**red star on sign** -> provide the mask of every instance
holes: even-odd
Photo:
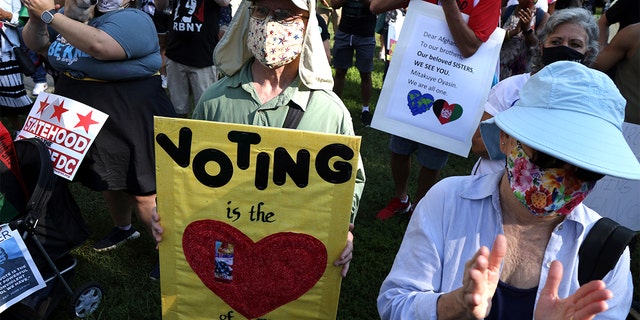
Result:
[[[43,101],[40,102],[40,107],[38,111],[37,110],[37,115],[38,113],[40,114],[47,108],[49,104],[48,101],[48,95],[47,98]]]
[[[55,105],[54,103],[54,111],[50,119],[53,119],[54,117],[58,119],[58,122],[61,122],[61,117],[64,112],[68,111],[68,109],[65,109],[63,105],[64,105],[64,99],[59,105]]]
[[[89,126],[93,124],[97,124],[98,122],[92,119],[91,120],[92,112],[91,110],[87,115],[82,115],[78,113],[77,113],[79,120],[78,124],[73,128],[81,127],[80,126],[84,127],[86,132],[88,133],[89,127]]]

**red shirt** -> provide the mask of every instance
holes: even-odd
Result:
[[[501,0],[479,0],[477,4],[474,7],[474,1],[470,0],[456,0],[459,10],[463,13],[469,15],[468,25],[474,33],[482,42],[486,42],[493,32],[499,25]],[[431,3],[438,4],[438,0],[422,0]]]

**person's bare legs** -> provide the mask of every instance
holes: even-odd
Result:
[[[334,8],[331,13],[331,25],[332,23],[334,33],[338,30],[339,24],[341,17],[341,9],[343,8],[338,8],[336,9]]]
[[[418,178],[418,183],[415,201],[414,204],[417,204],[424,196],[433,185],[437,182],[439,178],[440,170],[435,170],[424,167],[421,167]]]
[[[156,194],[152,194],[144,196],[135,196],[123,191],[105,191],[103,194],[109,210],[110,215],[113,221],[115,226],[120,227],[129,226],[132,222],[132,209],[134,210],[137,216],[147,227],[151,228],[151,216],[153,207],[155,207],[155,202]]]
[[[103,197],[106,201],[108,210],[111,217],[115,226],[119,227],[123,227],[127,226],[131,224],[131,217],[133,205],[133,200],[131,195],[123,191],[115,191],[109,190],[103,192]]]
[[[372,86],[372,82],[371,73],[368,73],[360,72],[361,86],[361,92],[362,106],[369,106],[370,100],[372,93],[373,88]],[[344,82],[342,85],[344,86]]]
[[[411,155],[403,155],[391,152],[391,171],[394,183],[395,191],[395,196],[401,200],[405,199],[408,193],[408,182],[411,166]]]
[[[143,222],[151,232],[153,237],[156,237],[152,230],[152,213],[155,206],[155,201],[156,195],[152,194],[144,196],[136,196],[123,191],[116,191],[111,190],[103,192],[103,196],[106,202],[109,213],[115,226],[109,234],[94,244],[94,250],[101,252],[111,250],[128,241],[139,237],[140,233],[136,229],[132,227],[132,209],[134,210],[139,220]]]
[[[108,210],[114,224],[114,228],[103,238],[95,243],[93,247],[95,251],[102,252],[112,250],[130,240],[138,238],[140,234],[136,229],[131,226],[132,220],[131,216],[134,205],[134,197],[131,195],[123,191],[108,190],[102,193],[107,205]]]
[[[347,69],[342,69],[336,68],[335,70],[334,85],[333,90],[335,94],[339,97],[341,97],[345,83],[346,77]]]

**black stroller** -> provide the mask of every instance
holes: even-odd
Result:
[[[0,186],[5,197],[13,202],[19,214],[8,222],[10,229],[19,231],[34,262],[46,283],[45,287],[29,295],[0,314],[0,319],[47,319],[63,299],[65,293],[71,297],[69,309],[74,317],[84,318],[94,312],[100,305],[103,295],[103,289],[96,283],[85,284],[73,291],[69,284],[74,275],[74,269],[78,261],[68,253],[88,239],[90,231],[80,214],[80,210],[69,190],[65,181],[54,175],[48,148],[43,141],[32,138],[13,142],[24,184],[30,196],[20,195],[20,185],[11,185],[15,180],[11,173],[1,171]]]

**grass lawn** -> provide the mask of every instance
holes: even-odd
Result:
[[[345,87],[343,101],[352,113],[356,134],[362,136],[361,154],[367,175],[367,181],[356,222],[354,255],[349,274],[342,284],[338,315],[338,319],[377,319],[376,299],[380,285],[390,268],[408,222],[408,216],[398,216],[386,221],[376,221],[375,215],[393,195],[393,185],[389,167],[388,134],[361,125],[359,118],[360,107],[359,98],[359,78],[355,70],[351,68]],[[72,284],[73,289],[88,281],[97,281],[103,286],[105,294],[102,307],[89,319],[161,319],[160,287],[159,282],[148,279],[148,273],[157,262],[157,255],[149,233],[141,223],[136,221],[134,225],[142,232],[142,237],[116,250],[105,253],[95,253],[92,249],[93,243],[106,234],[113,226],[106,210],[106,206],[99,194],[90,191],[75,183],[71,188],[86,220],[92,229],[92,237],[83,245],[72,252],[78,260],[77,274]],[[451,155],[448,164],[442,172],[442,177],[469,174],[476,157],[472,155],[467,158]],[[374,108],[382,83],[382,63],[377,60],[374,75],[374,94],[372,100]],[[55,320],[70,319],[62,303],[51,318]],[[412,195],[415,190],[418,169],[414,162],[410,185]],[[635,284],[637,289],[640,270],[637,255],[634,260]],[[211,319],[219,319],[218,315],[211,315]]]

